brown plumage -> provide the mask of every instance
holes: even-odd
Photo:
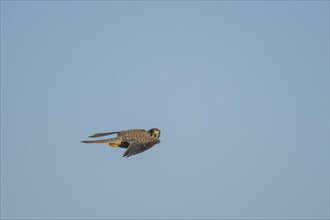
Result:
[[[91,138],[100,137],[108,135],[117,134],[117,137],[108,139],[97,140],[81,141],[84,143],[106,143],[113,147],[127,148],[127,149],[123,156],[128,157],[145,151],[149,149],[160,142],[159,138],[160,136],[160,130],[156,128],[153,128],[147,131],[143,129],[133,129],[125,131],[110,132],[104,133],[97,133],[91,136]]]

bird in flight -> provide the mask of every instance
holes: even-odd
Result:
[[[134,129],[123,131],[110,132],[104,133],[97,133],[88,137],[93,138],[100,137],[108,135],[117,134],[115,138],[104,139],[100,140],[88,140],[80,141],[83,143],[104,143],[108,144],[112,147],[118,147],[127,149],[123,155],[123,157],[129,157],[136,154],[141,153],[149,149],[155,145],[160,143],[159,136],[160,138],[160,130],[156,128],[153,128],[147,131],[143,129]]]

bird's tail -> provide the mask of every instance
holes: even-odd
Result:
[[[117,142],[113,140],[115,139],[105,139],[101,140],[92,140],[88,141],[90,140],[86,140],[80,141],[83,143],[102,143],[100,144],[105,143],[115,143]]]

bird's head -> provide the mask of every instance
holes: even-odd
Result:
[[[161,133],[159,129],[155,128],[151,128],[153,129],[148,130],[148,132],[150,136],[158,139],[160,137],[160,133]]]

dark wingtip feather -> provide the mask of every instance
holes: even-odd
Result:
[[[95,134],[88,137],[92,138],[99,137],[104,136],[104,135],[97,133],[99,134]]]
[[[131,155],[126,152],[123,154],[124,155],[122,156],[127,158],[131,156]]]
[[[119,132],[109,132],[105,133],[97,133],[88,137],[92,138],[104,136],[110,135],[118,133]]]
[[[87,136],[91,138],[98,137],[97,135],[90,135],[92,136]]]

